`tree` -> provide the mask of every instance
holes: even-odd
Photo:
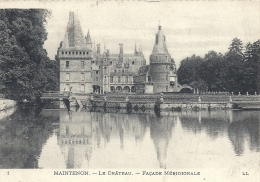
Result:
[[[190,56],[192,57],[188,57],[181,61],[180,67],[179,68],[177,72],[178,78],[179,83],[182,84],[190,84],[190,83],[195,81],[199,81],[199,77],[200,79],[198,72],[200,66],[203,61],[204,60],[200,57],[195,55]]]
[[[254,44],[249,43],[246,45],[245,56],[245,60],[244,77],[242,85],[243,83],[244,90],[248,91],[251,95],[252,94],[255,92],[259,92],[259,85],[258,87],[260,77],[259,76],[259,68],[260,60],[259,62],[260,56],[260,40],[257,41],[253,43]]]
[[[225,80],[225,88],[228,90],[226,91],[238,93],[239,92],[244,93],[247,91],[243,88],[244,70],[245,65],[244,63],[243,44],[241,40],[236,38],[234,38],[229,48],[229,50],[225,55],[224,57],[226,61],[225,60],[225,65],[227,69],[226,71]]]
[[[49,59],[46,51],[43,47],[44,42],[47,38],[47,34],[45,27],[46,20],[50,14],[48,10],[38,9],[21,10],[19,9],[10,9],[6,10],[0,10],[0,22],[1,26],[0,33],[0,56],[1,60],[0,64],[1,72],[0,76],[2,88],[1,92],[8,98],[16,100],[21,100],[26,99],[32,102],[45,91],[49,89],[55,90],[58,82],[58,72],[53,72],[57,70],[57,64]]]
[[[205,55],[204,60],[200,66],[198,75],[199,73],[200,78],[204,80],[207,85],[208,91],[225,91],[226,89],[224,84],[225,70],[223,55],[214,51],[209,51],[208,54]]]

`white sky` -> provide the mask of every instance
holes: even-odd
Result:
[[[39,3],[27,2],[27,5],[21,4],[17,7],[35,7],[48,8],[52,10],[52,16],[47,23],[48,38],[44,46],[47,50],[49,57],[53,60],[60,42],[64,37],[70,11],[74,11],[78,14],[84,34],[86,35],[89,29],[92,41],[101,44],[101,52],[106,44],[106,49],[110,49],[110,53],[119,53],[119,43],[124,43],[124,53],[133,53],[135,42],[140,45],[149,64],[149,57],[152,51],[155,40],[155,35],[158,29],[159,20],[161,20],[161,24],[163,32],[166,37],[166,43],[169,52],[178,66],[181,60],[193,54],[204,56],[208,51],[213,50],[223,53],[227,51],[232,39],[236,37],[242,40],[244,45],[248,42],[256,42],[260,37],[260,2],[246,2],[240,1],[236,2],[214,1],[201,1],[197,2],[189,1],[155,2],[151,3],[142,1],[118,2],[113,1],[97,2],[85,2]]]

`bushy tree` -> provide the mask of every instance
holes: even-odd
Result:
[[[213,91],[225,91],[237,93],[239,92],[244,94],[248,91],[251,95],[255,92],[260,92],[260,39],[252,44],[248,43],[244,49],[242,41],[236,37],[232,41],[228,51],[223,55],[214,51],[210,51],[206,54],[204,58],[199,58],[194,55],[181,61],[181,65],[177,72],[180,84],[187,84],[195,88],[199,88],[200,90]]]
[[[207,85],[208,90],[206,91],[225,91],[225,86],[223,82],[223,78],[225,77],[225,69],[224,62],[222,54],[218,53],[214,51],[209,51],[208,54],[205,55],[203,63],[200,65],[199,72],[199,77],[204,80]]]
[[[199,77],[198,71],[200,66],[203,61],[204,60],[200,57],[195,55],[190,56],[192,57],[188,57],[181,61],[181,64],[177,72],[178,76],[179,76],[178,80],[180,84],[188,84],[194,81],[198,81]]]
[[[232,91],[236,93],[241,92],[241,93],[244,92],[243,88],[244,70],[244,66],[245,66],[244,62],[243,45],[241,40],[236,38],[234,38],[229,48],[229,50],[225,55],[226,64],[225,65],[227,69],[227,71],[225,77],[225,83],[227,90],[227,91],[232,92]]]
[[[41,93],[47,90],[56,90],[58,81],[57,63],[49,59],[46,51],[43,47],[44,42],[47,38],[47,34],[45,27],[46,20],[50,14],[49,11],[41,9],[31,9],[27,10],[19,9],[8,9],[6,10],[0,10],[0,71],[1,69],[0,78],[2,87],[1,92],[8,98],[16,100],[27,100],[33,102],[38,95],[39,97]]]
[[[244,74],[244,78],[242,83],[245,91],[247,91],[252,94],[254,92],[258,90],[258,92],[260,91],[258,87],[259,82],[260,78],[259,75],[260,69],[259,71],[260,57],[260,40],[257,41],[253,43],[254,44],[249,43],[246,45],[245,56],[245,63]]]

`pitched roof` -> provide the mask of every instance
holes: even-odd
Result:
[[[138,73],[138,74],[147,73],[150,69],[150,65],[145,65],[147,66],[143,66],[139,68]]]
[[[67,29],[64,40],[62,46],[62,48],[77,47],[79,48],[86,47],[86,41],[85,41],[83,33],[81,27],[80,23],[77,16],[73,13],[75,12],[70,12],[69,16],[69,20],[67,25]]]
[[[156,38],[153,50],[152,55],[165,54],[169,54],[165,43],[165,37],[162,32],[161,27],[162,26],[159,26],[158,31],[157,35],[156,33]]]
[[[86,43],[88,44],[91,43],[89,44],[93,43],[91,41],[89,30],[88,31],[86,39]]]

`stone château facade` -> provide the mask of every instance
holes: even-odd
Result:
[[[120,48],[119,54],[110,54],[110,50],[106,50],[101,56],[100,51],[100,45],[97,45],[97,52],[92,62],[93,78],[93,91],[98,93],[111,92],[136,92],[136,88],[133,79],[134,75],[136,74],[140,67],[146,65],[146,61],[143,54],[140,48],[138,52],[135,46],[134,54],[124,54],[123,49],[123,44],[119,44]]]
[[[93,92],[97,93],[114,92],[129,92],[148,93],[171,92],[178,92],[182,87],[177,83],[176,66],[167,49],[165,42],[165,37],[163,34],[160,26],[157,34],[155,44],[150,59],[150,65],[146,65],[146,61],[141,49],[137,50],[136,46],[133,54],[124,54],[123,44],[119,44],[119,54],[111,54],[109,50],[105,50],[101,53],[99,44],[93,46],[89,31],[88,32],[86,37],[84,37],[78,18],[73,12],[70,12],[69,20],[65,37],[58,50],[58,56],[60,60],[60,91],[71,91],[74,93],[89,93]]]

